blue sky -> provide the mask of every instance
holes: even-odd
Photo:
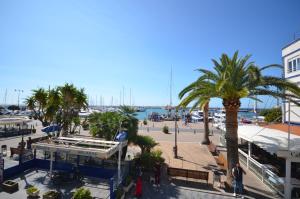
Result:
[[[211,68],[211,58],[217,58],[224,52],[231,54],[236,50],[240,51],[241,55],[252,54],[252,60],[261,66],[272,63],[281,63],[281,48],[293,40],[295,31],[300,38],[300,1],[294,0],[242,0],[208,0],[204,1],[154,0],[103,1],[95,0],[79,1],[71,0],[29,1],[0,1],[0,69],[1,73],[0,90],[0,104],[4,101],[5,90],[8,90],[7,103],[17,103],[17,94],[13,89],[23,89],[21,100],[29,95],[34,88],[62,85],[66,82],[73,83],[78,87],[84,87],[94,103],[103,96],[105,104],[110,104],[112,96],[115,103],[119,103],[120,92],[125,88],[125,102],[129,104],[129,91],[132,91],[132,101],[136,105],[165,105],[169,103],[169,92],[170,68],[173,67],[173,100],[175,105],[178,101],[176,94],[189,83],[197,78],[198,73],[193,70],[200,67]],[[210,106],[221,106],[220,100],[213,100]],[[242,105],[247,108],[251,102],[244,100]],[[269,74],[279,75],[281,71],[273,70]],[[271,104],[276,100],[264,98]]]

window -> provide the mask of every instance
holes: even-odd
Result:
[[[300,70],[300,58],[295,58],[288,61],[287,73],[290,73],[295,71]]]
[[[292,61],[289,61],[288,64],[288,73],[291,73],[293,68],[292,67]]]
[[[293,62],[293,71],[296,71],[297,69],[297,65],[296,61],[298,60],[294,59]]]

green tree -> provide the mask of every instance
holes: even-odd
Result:
[[[89,118],[90,126],[90,132],[94,137],[98,137],[103,138],[107,140],[113,140],[115,135],[121,130],[121,124],[123,119],[121,114],[117,112],[106,112],[102,113],[92,113]]]
[[[108,140],[113,140],[115,136],[119,131],[123,130],[127,132],[129,142],[133,142],[135,139],[137,135],[138,129],[138,120],[135,116],[135,114],[132,108],[126,106],[122,106],[120,112],[114,112],[96,113],[92,113],[89,118],[90,127],[90,131],[92,135],[96,137],[100,137],[104,138]]]
[[[75,133],[76,129],[80,124],[78,115],[81,109],[85,109],[88,107],[86,94],[84,93],[84,89],[78,89],[72,84],[67,84],[50,90],[48,90],[41,88],[34,90],[32,95],[25,99],[25,103],[28,108],[33,111],[34,117],[42,122],[43,126],[48,126],[49,124],[54,122],[59,125],[63,127],[63,134],[71,133]]]
[[[282,112],[281,108],[273,108],[269,109],[266,109],[261,112],[260,111],[260,115],[265,117],[265,121],[268,122],[281,122],[282,120]]]
[[[49,93],[44,89],[42,88],[37,89],[33,90],[33,95],[25,99],[25,103],[28,109],[32,110],[34,114],[34,118],[35,118],[41,121],[43,126],[45,126],[49,125],[50,121],[46,119],[49,117],[49,113],[48,115],[46,111],[48,105],[49,106],[47,102],[48,96]]]
[[[210,91],[211,88],[215,88],[214,95],[222,99],[226,114],[226,122],[225,120],[226,131],[227,159],[228,163],[227,174],[227,182],[231,185],[232,177],[231,172],[234,165],[239,162],[238,151],[238,137],[237,133],[238,127],[238,119],[237,115],[240,107],[240,98],[250,98],[257,100],[256,96],[259,95],[272,95],[271,96],[284,98],[298,104],[294,99],[299,99],[300,90],[297,85],[277,77],[269,76],[263,76],[261,71],[273,67],[279,67],[279,65],[270,65],[260,68],[253,63],[255,62],[249,62],[250,55],[238,58],[238,52],[235,52],[232,58],[223,53],[219,60],[212,60],[214,65],[213,72],[205,69],[198,69],[201,74],[199,82],[204,85],[200,88],[206,89],[204,84],[209,84],[206,91]],[[199,98],[208,96],[200,92]],[[276,92],[273,88],[277,88],[281,92]],[[283,90],[288,91],[290,92],[283,92]]]
[[[194,103],[191,109],[191,111],[198,107],[203,110],[204,116],[203,120],[204,124],[204,135],[202,143],[207,145],[210,144],[209,133],[209,120],[208,116],[209,112],[209,102],[211,98],[216,97],[218,96],[216,90],[215,85],[211,83],[209,79],[199,78],[198,80],[192,83],[185,88],[179,93],[179,97],[181,101],[178,107],[182,107],[186,108],[189,104],[193,102]]]
[[[121,128],[127,132],[128,134],[128,141],[130,142],[134,141],[137,135],[138,131],[138,126],[139,122],[137,118],[136,117],[135,109],[131,108],[133,107],[126,106],[122,106],[120,107],[121,111],[122,119]]]
[[[74,119],[79,116],[78,115],[81,109],[86,109],[88,105],[87,101],[87,97],[85,93],[84,94],[84,89],[77,89],[73,84],[69,84],[67,83],[63,86],[58,88],[60,92],[61,96],[61,111],[62,127],[64,131],[65,132],[69,132],[73,133],[75,132],[72,130],[72,126]]]

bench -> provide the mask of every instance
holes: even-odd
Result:
[[[208,186],[208,184],[209,172],[204,171],[192,170],[177,168],[168,167],[167,172],[169,176],[180,177],[185,177],[187,182],[188,177],[189,178],[197,179],[204,180],[205,180]]]

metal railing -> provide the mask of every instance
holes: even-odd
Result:
[[[240,149],[239,150],[239,156],[240,160],[243,164],[247,166],[247,161],[248,163],[248,169],[254,173],[261,181],[282,196],[284,196],[284,182],[281,181],[283,180],[280,180],[279,176],[274,173],[267,168],[262,164],[250,157],[244,152]]]

